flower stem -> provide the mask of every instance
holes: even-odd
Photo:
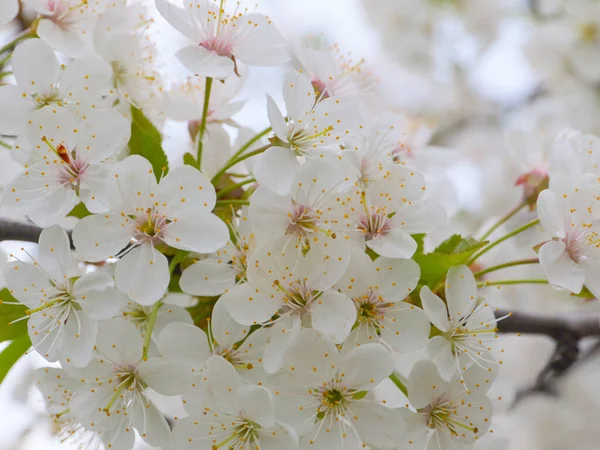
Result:
[[[234,199],[227,199],[225,200],[219,200],[216,202],[216,206],[221,206],[238,205],[240,206],[249,205],[249,201],[248,200]]]
[[[495,241],[486,246],[472,257],[466,264],[468,266],[470,265],[480,257],[487,252],[501,243],[533,227],[539,223],[539,219],[536,219],[530,222],[509,233]]]
[[[35,32],[34,32],[31,27],[24,30],[20,33],[15,36],[12,41],[9,42],[0,48],[0,54],[4,53],[4,52],[12,50],[15,46],[24,40],[31,38],[35,36]]]
[[[539,258],[531,258],[529,259],[525,259],[512,261],[500,264],[483,269],[473,274],[476,278],[484,275],[491,272],[506,268],[515,266],[531,264],[535,264],[539,263]]]
[[[272,131],[272,127],[268,127],[253,137],[244,144],[230,159],[231,160],[236,159],[255,143],[270,132]]]
[[[479,287],[495,286],[506,285],[530,284],[548,284],[548,281],[544,279],[523,279],[519,280],[511,280],[489,281],[481,281],[477,283],[478,288]]]
[[[513,217],[526,206],[525,201],[511,210],[503,217],[488,230],[481,238],[482,241],[489,237],[494,231]]]
[[[203,109],[201,121],[198,134],[198,138],[197,157],[198,167],[202,166],[201,165],[201,161],[203,148],[203,138],[205,133],[208,114],[213,78],[209,77],[206,77],[205,84],[205,88]]]
[[[251,178],[235,184],[234,184],[223,189],[217,192],[217,199],[221,198],[227,194],[245,185],[252,183],[256,181],[254,178]]]
[[[0,141],[0,146],[1,146],[10,150],[11,148],[12,150],[12,146],[7,143],[6,143],[2,141]]]
[[[151,312],[144,336],[143,353],[142,357],[144,361],[148,359],[148,353],[150,345],[152,332],[157,318],[158,311],[162,305],[162,300],[158,300],[160,301],[156,302]]]
[[[246,154],[244,154],[234,159],[230,159],[225,165],[225,166],[218,171],[212,179],[211,182],[214,186],[218,182],[221,177],[225,174],[228,169],[234,166],[240,162],[245,160],[254,156],[262,153],[272,146],[268,144],[258,149]]]
[[[398,375],[394,372],[389,376],[391,380],[406,397],[408,397],[408,391],[406,385],[400,379]]]

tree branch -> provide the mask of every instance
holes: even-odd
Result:
[[[16,241],[38,243],[39,237],[43,229],[31,223],[4,218],[0,220],[0,242],[5,241]],[[75,249],[74,248],[70,229],[67,233],[70,239],[71,249]]]

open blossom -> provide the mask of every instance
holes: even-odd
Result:
[[[80,57],[88,51],[91,38],[90,31],[98,15],[107,9],[114,2],[107,0],[27,0],[23,2],[41,16],[36,31],[37,35],[58,51],[72,57]]]
[[[227,1],[203,0],[185,0],[185,8],[177,7],[166,0],[156,0],[156,5],[159,11],[170,24],[194,43],[194,45],[182,48],[177,54],[178,59],[190,70],[198,75],[221,79],[227,78],[234,73],[238,74],[237,61],[253,66],[279,66],[284,64],[290,59],[285,49],[285,41],[269,18],[261,14],[250,13],[237,2],[235,9],[228,11],[229,6]]]
[[[344,241],[344,211],[342,201],[357,179],[357,172],[352,166],[343,161],[327,162],[310,160],[306,162],[297,173],[288,193],[283,195],[274,192],[264,187],[259,188],[252,196],[249,212],[259,242],[272,241],[274,237],[287,236],[290,243],[297,244],[303,249],[318,247],[329,253],[335,253],[347,245]]]
[[[409,235],[418,233],[431,232],[443,224],[446,217],[443,207],[434,200],[424,199],[426,188],[422,175],[409,167],[398,164],[388,168],[384,176],[368,185],[366,189],[356,186],[348,196],[346,203],[346,226],[348,235],[358,244],[367,246],[381,256],[393,258],[411,258],[417,248],[417,242]]]
[[[255,167],[254,175],[261,184],[279,194],[286,194],[291,187],[294,176],[300,169],[301,164],[298,158],[323,160],[324,158],[339,159],[343,142],[350,137],[355,124],[355,117],[348,102],[333,97],[322,99],[322,96],[317,96],[309,78],[305,75],[291,69],[284,77],[283,92],[287,114],[287,121],[271,97],[267,97],[267,112],[275,136],[272,140],[274,146],[265,151]]]
[[[271,388],[275,395],[277,411],[282,420],[292,426],[301,438],[301,448],[313,448],[317,450],[347,450],[359,448],[369,445],[375,448],[391,449],[398,443],[404,431],[404,425],[400,411],[388,408],[371,396],[370,392],[393,372],[393,356],[382,344],[367,344],[353,348],[342,355],[334,343],[313,329],[301,330],[298,338],[286,353],[282,373],[274,382]]]
[[[194,326],[182,324],[171,324],[161,332],[158,342],[159,355],[146,359],[142,358],[142,337],[133,325],[122,319],[117,318],[102,322],[99,327],[93,363],[81,369],[66,367],[66,373],[80,381],[70,400],[70,411],[86,429],[101,431],[104,443],[110,448],[133,448],[134,428],[149,445],[165,447],[170,442],[170,429],[164,415],[148,397],[146,391],[147,386],[164,395],[178,395],[185,384],[204,363],[201,356],[191,343],[202,337],[203,332]]]
[[[182,291],[191,295],[206,296],[220,295],[237,284],[246,282],[246,272],[248,262],[256,246],[256,240],[252,225],[246,214],[239,218],[239,223],[234,229],[235,241],[230,241],[222,248],[204,258],[199,260],[184,270],[180,280],[180,286]]]
[[[346,296],[332,289],[347,267],[349,260],[349,252],[332,257],[319,248],[313,248],[304,255],[299,253],[297,244],[291,243],[287,246],[285,237],[263,245],[254,252],[248,264],[247,283],[241,284],[226,292],[222,298],[228,311],[237,322],[247,325],[270,323],[273,316],[277,314],[273,327],[269,328],[270,334],[269,342],[265,349],[264,362],[266,370],[271,373],[279,369],[284,352],[297,336],[303,324],[310,324],[337,343],[342,343],[349,334],[356,319],[356,312],[353,302]]]
[[[403,301],[416,288],[420,275],[419,265],[412,260],[392,259],[381,257],[373,261],[363,252],[353,251],[349,266],[344,275],[338,282],[336,286],[342,293],[353,300],[357,311],[357,323],[350,338],[359,345],[371,342],[382,342],[399,351],[413,351],[423,348],[429,339],[430,323],[422,309]]]
[[[298,438],[293,429],[278,420],[275,413],[274,396],[267,388],[247,383],[236,371],[232,365],[220,356],[213,356],[207,362],[203,372],[202,389],[206,393],[197,413],[176,422],[173,432],[173,441],[179,449],[207,449],[229,448],[234,449],[293,450],[298,448]]]
[[[551,236],[551,240],[543,244],[539,250],[539,256],[540,264],[549,282],[557,287],[569,290],[574,293],[579,293],[584,285],[591,292],[596,296],[600,296],[600,279],[597,274],[600,267],[600,222],[594,218],[594,207],[596,200],[589,187],[573,188],[564,186],[557,192],[550,190],[545,190],[539,196],[537,205],[538,215],[543,229]]]
[[[62,68],[53,50],[41,39],[30,39],[18,45],[13,53],[11,61],[16,84],[0,86],[0,133],[19,135],[25,128],[34,111],[48,105],[67,108],[74,114],[82,117],[94,110],[105,109],[110,106],[102,97],[108,90],[110,79],[110,69],[96,57],[89,56],[81,59],[73,60],[64,68]]]
[[[117,288],[142,305],[151,305],[164,295],[170,279],[167,258],[154,247],[159,244],[165,243],[175,248],[203,253],[213,252],[227,243],[229,236],[227,226],[211,212],[216,202],[214,187],[198,170],[186,165],[173,170],[158,183],[149,160],[133,154],[116,164],[108,178],[106,186],[109,212],[85,217],[74,227],[73,238],[78,254],[87,261],[100,261],[122,254],[115,268],[115,280]]]
[[[95,112],[88,114],[86,120],[79,122],[64,108],[47,106],[33,114],[26,130],[26,136],[31,146],[29,162],[21,174],[6,186],[3,206],[5,210],[29,215],[34,222],[41,226],[51,225],[64,218],[81,200],[91,212],[99,212],[108,210],[104,187],[111,165],[108,161],[126,146],[130,136],[130,127],[126,119],[113,110]]]
[[[431,357],[438,364],[444,375],[465,371],[473,364],[482,367],[489,368],[495,365],[495,361],[491,353],[490,343],[496,339],[496,319],[492,308],[489,304],[479,301],[476,280],[467,266],[454,266],[448,272],[445,284],[446,304],[426,286],[422,288],[420,294],[424,310],[432,324],[439,330],[440,334],[432,338],[428,345],[428,350]]]
[[[427,450],[461,450],[466,449],[487,432],[490,426],[493,409],[492,403],[486,395],[497,375],[496,371],[490,371],[474,365],[462,374],[456,374],[450,382],[445,381],[440,375],[435,365],[431,361],[423,360],[416,364],[410,374],[407,387],[409,400],[416,412],[407,409],[402,411],[407,428],[407,432],[398,448],[402,450],[427,448]]]
[[[98,320],[108,319],[116,315],[123,301],[122,296],[115,290],[112,278],[106,273],[98,271],[79,276],[71,271],[71,255],[69,239],[65,231],[57,225],[43,230],[40,236],[38,260],[31,263],[19,261],[14,261],[7,264],[4,271],[10,293],[27,307],[29,336],[35,349],[49,361],[63,360],[78,366],[83,366],[89,363],[96,340]]]
[[[153,337],[159,334],[161,330],[171,323],[193,324],[190,314],[183,307],[169,303],[169,296],[166,296],[156,314],[153,325]],[[145,335],[149,327],[149,323],[152,316],[152,307],[142,305],[129,299],[122,307],[118,315],[136,326],[142,335]]]

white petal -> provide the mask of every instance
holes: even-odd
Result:
[[[155,5],[159,12],[169,24],[191,40],[194,41],[200,40],[198,34],[191,19],[190,13],[185,9],[172,4],[166,0],[155,0]]]
[[[364,401],[357,401],[352,406],[352,424],[357,431],[361,441],[373,448],[394,448],[404,436],[405,428],[402,415],[400,410],[388,408],[382,405],[377,404]]]
[[[258,436],[261,450],[279,450],[284,449],[294,450],[298,449],[298,437],[293,429],[288,425],[278,421],[273,428],[258,431]]]
[[[179,283],[182,291],[191,295],[204,296],[210,296],[219,295],[235,286],[236,282],[236,270],[226,261],[209,258],[198,262],[186,268],[183,272]]]
[[[340,357],[335,343],[318,332],[313,329],[302,329],[285,355],[284,362],[284,369],[298,378],[298,384],[305,380],[310,380],[310,383],[328,381],[338,368]]]
[[[285,195],[290,191],[295,175],[300,169],[300,164],[291,150],[280,147],[271,147],[263,153],[258,160],[254,169],[254,175],[259,183],[276,193],[280,195]]]
[[[319,331],[337,343],[342,343],[348,336],[356,320],[356,308],[353,301],[341,293],[333,291],[327,291],[320,296],[310,308],[312,327]]]
[[[546,232],[555,237],[561,238],[565,236],[565,227],[564,204],[563,202],[557,194],[547,189],[540,193],[537,200],[537,212],[542,226]]]
[[[452,344],[450,340],[442,336],[435,336],[427,343],[427,352],[431,360],[435,362],[443,377],[447,378],[458,371],[458,363],[452,351]]]
[[[14,76],[18,85],[23,88],[41,95],[49,93],[51,86],[56,86],[60,70],[60,65],[51,47],[43,41],[39,39],[28,39],[17,46],[13,53],[11,62]]]
[[[447,215],[445,209],[437,201],[425,200],[414,204],[401,214],[401,219],[404,223],[402,226],[403,231],[410,234],[421,233],[427,233],[432,232],[445,224],[447,219]],[[400,220],[400,214],[397,219]]]
[[[115,273],[115,277],[116,287],[122,292],[128,295],[135,301],[143,305],[152,305],[164,296],[170,280],[169,265],[167,258],[161,253],[154,249],[152,245],[147,243],[140,246],[132,250],[119,260],[116,266]]]
[[[445,288],[447,305],[451,320],[456,321],[470,315],[475,306],[477,299],[477,284],[474,275],[467,266],[462,265],[450,268],[447,275]]]
[[[64,327],[64,347],[62,353],[62,358],[67,359],[76,367],[86,367],[92,358],[93,349],[96,344],[98,325],[96,321],[92,320],[82,311],[72,310]]]
[[[236,390],[237,404],[243,414],[241,415],[257,423],[262,427],[267,428],[272,428],[275,424],[275,413],[272,394],[267,388],[260,386],[242,385]]]
[[[267,112],[270,124],[276,136],[283,141],[287,141],[288,138],[287,133],[287,127],[285,119],[279,108],[271,96],[267,94]]]
[[[388,233],[367,241],[366,245],[381,256],[392,258],[411,258],[417,249],[417,243],[410,235],[399,228],[395,228]]]
[[[264,349],[263,362],[264,370],[268,373],[276,373],[281,369],[285,354],[300,332],[301,326],[301,321],[299,316],[294,316],[288,315],[279,319],[269,330],[269,337]]]
[[[178,220],[171,222],[162,234],[163,240],[172,247],[202,253],[211,253],[216,251],[228,243],[230,235],[228,227],[220,218],[213,214],[202,211],[195,211],[190,210],[178,214]]]
[[[80,179],[79,194],[80,199],[91,213],[101,213],[108,211],[108,201],[105,194],[105,185],[110,172],[110,168],[109,164],[103,163],[88,166]]]
[[[55,149],[61,142],[70,153],[76,146],[78,125],[77,121],[70,111],[64,108],[53,106],[46,106],[31,115],[26,131],[27,138],[32,146],[39,146],[42,153],[46,155],[48,161],[55,161],[58,157],[52,148],[43,141],[47,139]]]
[[[339,371],[344,374],[344,383],[348,386],[359,391],[366,390],[371,390],[380,383],[392,373],[394,368],[393,356],[387,348],[380,344],[375,343],[371,344],[365,344],[350,350],[342,359],[339,366]]]
[[[420,267],[413,259],[393,259],[381,257],[374,262],[379,274],[378,287],[379,292],[385,297],[386,301],[400,301],[407,297],[415,288],[420,278]]]
[[[129,140],[131,132],[130,131],[131,126],[126,118],[114,110],[107,110],[103,111],[93,111],[87,114],[85,119],[81,124],[79,128],[77,151],[78,157],[89,164],[98,163],[103,161],[110,157],[114,156],[126,146]]]
[[[38,36],[50,45],[55,49],[71,57],[76,58],[83,56],[86,50],[82,40],[74,33],[62,28],[50,20],[46,19],[41,19],[36,30]]]
[[[571,259],[565,250],[566,248],[564,241],[551,241],[544,244],[539,251],[539,255],[540,265],[549,282],[554,285],[569,290],[574,293],[580,293],[585,279],[585,272],[580,266]]]
[[[234,44],[233,53],[241,61],[248,65],[261,66],[279,66],[284,64],[289,61],[289,56],[285,49],[285,41],[271,20],[263,15],[262,14],[246,14],[243,19],[238,22],[239,29],[238,33],[243,33],[244,38],[237,40]]]
[[[397,351],[408,352],[415,351],[425,347],[428,341],[430,333],[430,323],[426,315],[423,310],[413,305],[407,304],[403,302],[399,302],[394,305],[393,310],[385,313],[386,318],[385,327],[381,329],[381,336],[384,341]]]
[[[138,366],[138,374],[149,387],[160,394],[171,396],[182,394],[185,389],[186,384],[192,381],[197,374],[200,373],[200,368],[196,374],[195,369],[189,362],[176,359],[168,358],[151,358],[146,361],[142,361]]]
[[[184,66],[197,75],[219,79],[225,79],[234,73],[234,62],[229,58],[224,56],[220,56],[215,52],[206,49],[198,45],[185,47],[177,52],[175,55]]]
[[[201,329],[191,324],[171,323],[164,328],[160,333],[158,339],[158,349],[160,354],[164,357],[171,359],[177,359],[187,361],[191,363],[198,363],[203,365],[206,360],[212,355],[208,343],[208,339],[205,332]]]
[[[46,273],[59,283],[63,283],[69,274],[70,262],[70,243],[68,235],[62,227],[55,225],[45,229],[41,232],[39,240],[39,263]]]
[[[236,286],[226,292],[221,298],[228,312],[238,323],[246,325],[260,324],[270,319],[277,311],[281,305],[280,301],[271,297],[270,293],[262,291],[248,283],[244,283]]]
[[[24,89],[11,85],[0,86],[0,133],[8,135],[17,135],[21,134],[27,123],[29,116],[36,106],[35,102],[25,93]]]
[[[133,425],[139,433],[143,440],[152,446],[156,447],[165,448],[170,445],[171,431],[165,416],[156,406],[156,405],[146,398],[142,398],[138,397],[133,406],[130,417]]]
[[[111,88],[112,69],[108,63],[95,55],[91,55],[75,60],[71,60],[67,66],[62,72],[59,79],[59,94],[64,98],[74,98],[87,101],[91,100],[96,101],[101,100],[101,94],[107,91]],[[95,103],[91,103],[92,109]]]
[[[203,375],[205,379],[207,392],[209,397],[209,401],[213,404],[214,409],[229,414],[237,414],[238,404],[237,391],[245,383],[235,369],[230,363],[220,356],[215,355],[208,359]]]
[[[414,365],[409,376],[407,387],[410,401],[413,407],[418,409],[423,408],[431,404],[446,390],[449,384],[441,378],[435,365],[431,361],[423,360]]]
[[[212,313],[212,334],[216,344],[224,348],[229,348],[234,347],[235,344],[243,340],[248,334],[250,328],[236,322],[227,311],[224,303],[220,298],[214,305]],[[262,349],[256,349],[262,352]]]
[[[425,286],[421,289],[420,296],[424,310],[432,324],[436,326],[440,330],[445,332],[450,330],[450,324],[448,318],[447,307],[441,299],[431,291],[429,287]]]
[[[173,430],[173,449],[196,450],[201,449],[212,450],[213,446],[219,443],[218,439],[214,435],[214,429],[223,430],[222,435],[218,436],[224,440],[234,433],[234,429],[231,425],[231,417],[220,413],[217,417],[211,416],[202,417],[202,420],[196,420],[198,416],[187,417],[177,421]]]
[[[55,290],[48,277],[44,271],[38,266],[29,263],[13,261],[6,264],[4,268],[4,277],[12,295],[20,301],[33,308],[37,307],[50,300],[50,297]]]
[[[171,216],[178,217],[179,214],[191,211],[208,213],[214,208],[216,200],[216,195],[215,190],[210,181],[199,170],[187,165],[174,168],[167,176],[162,179],[156,192],[155,202],[158,202],[161,213]]]
[[[113,287],[114,283],[112,278],[107,272],[96,271],[85,275],[77,280],[73,287],[72,295],[90,317],[96,320],[104,320],[109,319],[115,316],[124,303],[124,297]]]
[[[16,17],[19,11],[19,4],[18,0],[5,0],[0,6],[0,24],[5,24],[9,22]]]
[[[96,345],[99,353],[105,358],[114,363],[126,366],[126,365],[138,363],[142,357],[142,348],[143,344],[141,335],[135,326],[121,318],[116,318],[100,322],[98,333],[98,340]]]
[[[151,194],[155,193],[157,184],[155,175],[152,166],[148,160],[138,155],[131,155],[117,163],[113,168],[107,180],[106,188],[110,206],[112,210],[118,210],[123,209],[131,213],[141,211],[145,211],[151,204]]]
[[[133,233],[134,226],[129,218],[120,215],[116,213],[107,213],[105,214],[98,214],[85,217],[76,224],[73,233],[73,240],[77,253],[83,260],[92,262],[101,261],[109,257],[114,257],[124,248],[128,245]]]
[[[315,104],[315,91],[308,77],[293,69],[286,73],[283,86],[283,92],[288,116],[295,122],[304,119],[312,110]]]

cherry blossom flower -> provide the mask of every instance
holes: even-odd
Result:
[[[266,387],[249,384],[242,378],[230,363],[220,356],[213,356],[207,361],[202,380],[205,395],[202,403],[198,408],[199,412],[176,422],[173,432],[173,440],[177,448],[186,449],[207,448],[233,448],[242,449],[259,448],[263,450],[298,449],[298,437],[292,428],[277,420],[275,413],[274,396]]]
[[[154,247],[159,244],[165,243],[175,248],[203,253],[210,253],[225,245],[230,237],[227,226],[217,217],[211,213],[216,201],[214,187],[198,170],[186,165],[173,170],[158,183],[151,165],[148,160],[137,155],[132,155],[117,163],[109,176],[106,187],[110,212],[86,217],[75,226],[73,237],[78,254],[87,261],[101,261],[118,255],[127,246],[116,266],[115,279],[117,288],[142,305],[151,305],[163,296],[169,282],[168,259]]]
[[[78,386],[70,399],[70,411],[86,429],[101,431],[104,443],[112,448],[133,448],[134,428],[148,444],[155,446],[168,446],[170,439],[170,429],[164,415],[147,396],[146,388],[150,387],[156,392],[170,396],[180,394],[185,383],[205,365],[201,353],[191,345],[181,345],[185,342],[201,342],[203,331],[190,325],[172,323],[160,333],[158,341],[159,355],[142,360],[142,338],[135,326],[119,318],[102,322],[99,326],[98,337],[93,361],[83,368],[64,367],[68,374],[79,381]]]
[[[539,195],[537,205],[538,215],[543,229],[553,238],[541,246],[539,250],[540,264],[550,283],[557,287],[569,290],[574,293],[579,293],[584,285],[595,295],[600,295],[600,280],[597,275],[600,264],[600,241],[598,237],[600,232],[600,223],[594,217],[594,212],[593,208],[596,198],[588,188],[572,188],[564,186],[560,189],[555,186],[558,191],[546,190]]]
[[[301,448],[312,448],[323,450],[352,449],[367,445],[377,448],[393,448],[401,439],[404,429],[404,425],[400,411],[388,408],[371,396],[370,392],[384,380],[393,371],[393,359],[391,354],[382,344],[365,344],[341,355],[334,343],[313,329],[301,330],[297,339],[286,352],[283,372],[270,388],[275,394],[277,413],[282,420],[292,426],[301,438]]]
[[[364,244],[379,255],[392,258],[411,258],[417,248],[417,244],[410,235],[413,234],[433,231],[444,223],[446,215],[441,205],[434,200],[424,198],[426,189],[423,177],[413,169],[398,164],[387,170],[386,175],[369,185],[367,189],[355,188],[348,197],[346,219],[347,232],[357,243]]]
[[[407,426],[407,433],[403,438],[399,449],[424,448],[428,440],[427,450],[465,450],[488,431],[493,410],[492,402],[486,395],[497,375],[495,371],[491,372],[474,365],[464,373],[455,375],[450,382],[443,380],[435,366],[431,361],[424,360],[418,362],[411,371],[408,382],[408,395],[410,403],[417,411],[403,410],[404,419]]]
[[[229,313],[238,322],[245,325],[269,323],[274,315],[278,314],[274,324],[270,329],[269,343],[265,348],[264,360],[265,370],[271,373],[279,369],[284,352],[297,336],[302,323],[311,323],[312,327],[322,332],[336,342],[341,343],[349,334],[356,319],[356,311],[353,303],[348,297],[332,289],[345,270],[349,261],[349,251],[332,257],[319,248],[314,248],[304,255],[299,254],[297,244],[286,245],[285,237],[263,245],[254,252],[249,262],[247,272],[247,283],[241,284],[229,290],[221,297]]]
[[[424,311],[433,325],[439,330],[440,334],[433,337],[428,344],[428,351],[432,360],[436,361],[445,376],[456,372],[461,373],[468,369],[472,364],[485,368],[490,368],[496,364],[491,352],[490,343],[496,339],[496,320],[492,307],[484,301],[479,301],[476,281],[471,271],[465,266],[454,266],[448,272],[445,284],[445,303],[426,286],[422,288],[420,294]]]
[[[268,17],[255,13],[249,13],[247,9],[242,9],[239,1],[233,11],[228,12],[227,0],[187,0],[183,9],[165,0],[155,0],[159,12],[173,27],[196,44],[180,49],[176,56],[186,67],[197,75],[221,79],[227,78],[234,73],[238,74],[237,61],[253,66],[281,66],[289,60],[289,56],[285,50],[285,42],[279,32]]]
[[[334,97],[323,99],[317,97],[310,80],[307,76],[291,69],[286,74],[283,86],[283,94],[287,111],[287,121],[271,97],[267,97],[267,111],[275,136],[272,140],[274,146],[268,149],[258,161],[254,171],[255,178],[263,185],[279,194],[286,194],[291,187],[294,175],[300,170],[301,165],[298,156],[307,159],[321,159],[326,158],[339,159],[343,140],[351,137],[351,130],[355,129],[356,117],[351,112],[351,105]]]
[[[33,113],[25,133],[31,146],[30,162],[19,176],[6,186],[3,206],[5,210],[26,214],[38,225],[45,226],[55,223],[66,216],[80,200],[84,203],[91,212],[100,212],[108,210],[104,187],[111,165],[108,161],[125,147],[130,137],[130,126],[126,119],[113,110],[95,112],[88,114],[86,120],[79,122],[64,108],[47,106]]]
[[[430,323],[422,309],[402,301],[416,288],[420,275],[419,265],[412,260],[392,259],[381,257],[373,261],[365,253],[354,251],[351,256],[350,264],[344,275],[338,282],[336,286],[342,293],[353,300],[357,311],[357,323],[350,338],[359,345],[371,342],[382,342],[399,351],[413,351],[425,347],[429,338]]]
[[[8,85],[0,86],[0,133],[17,135],[23,132],[34,111],[48,105],[68,108],[73,114],[83,117],[94,110],[107,109],[110,105],[105,102],[102,96],[108,91],[110,79],[110,68],[97,57],[90,56],[72,61],[63,70],[51,47],[39,39],[29,39],[17,46],[12,56],[12,64],[16,85]]]
[[[106,273],[98,271],[79,276],[71,270],[71,256],[69,239],[66,232],[57,225],[42,230],[39,242],[39,260],[32,263],[17,261],[9,262],[4,270],[9,290],[14,297],[27,306],[29,336],[35,349],[49,361],[63,360],[78,366],[86,366],[92,358],[92,351],[95,344],[99,320],[108,319],[116,315],[123,301],[122,296],[115,290],[112,278]]]

